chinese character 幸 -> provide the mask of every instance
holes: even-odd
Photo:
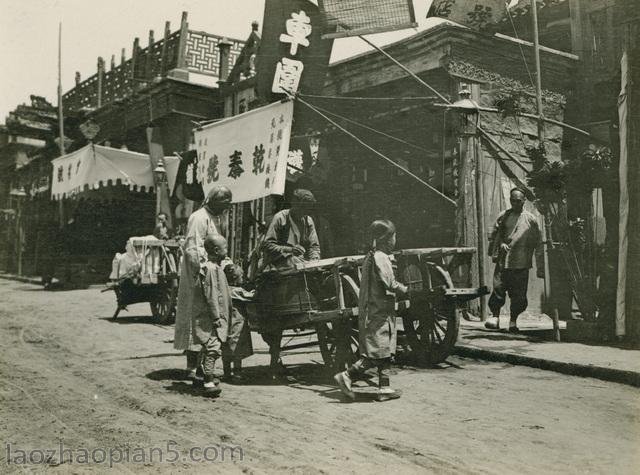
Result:
[[[272,87],[272,92],[277,93],[282,93],[286,91],[293,93],[297,92],[298,87],[304,66],[301,61],[294,60],[287,58],[282,58],[281,61],[277,64]]]
[[[299,45],[307,47],[309,46],[309,41],[307,38],[312,32],[311,20],[302,9],[299,13],[291,13],[291,19],[286,20],[286,28],[287,34],[280,34],[280,41],[284,43],[290,43],[290,54],[295,57]]]
[[[228,176],[232,178],[236,179],[241,176],[244,171],[242,164],[242,152],[235,150],[233,154],[230,157],[229,171]]]

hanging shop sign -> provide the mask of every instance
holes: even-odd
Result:
[[[306,0],[269,0],[265,5],[264,22],[260,47],[257,58],[258,95],[268,102],[281,97],[287,91],[291,93],[310,93],[319,92],[323,86],[331,53],[332,41],[321,39],[320,12],[316,4]]]
[[[287,160],[293,113],[293,101],[274,103],[203,127],[194,131],[197,151],[197,181],[202,184],[205,196],[213,186],[220,185],[228,187],[233,192],[233,202],[241,202],[253,200],[275,194],[280,196],[284,193]]]
[[[362,35],[415,27],[417,26],[412,0],[379,0],[375,1],[365,0],[319,0],[319,4],[322,14],[323,38],[337,38]]]

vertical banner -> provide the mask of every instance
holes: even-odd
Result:
[[[284,191],[286,171],[293,112],[293,101],[274,103],[203,127],[194,131],[198,157],[197,177],[203,188],[205,196],[214,185],[225,185],[233,192],[233,203],[253,200],[275,194],[282,195]]]
[[[258,80],[257,89],[259,97],[268,103],[283,96],[283,88],[293,93],[298,92],[307,93],[320,92],[324,84],[332,46],[332,40],[323,40],[321,36],[321,20],[319,8],[312,2],[305,0],[267,0],[265,6],[262,35],[256,62],[257,76]]]

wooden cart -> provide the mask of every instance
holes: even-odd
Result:
[[[107,284],[107,290],[115,291],[117,302],[117,308],[112,318],[116,319],[121,311],[131,304],[149,302],[152,316],[155,322],[159,324],[169,324],[174,321],[178,294],[180,256],[181,250],[179,243],[173,240],[165,241],[140,240],[132,239],[131,242],[138,258],[138,264],[134,272],[122,278],[113,280]]]
[[[251,328],[259,333],[275,329],[290,330],[307,330],[303,335],[313,332],[317,333],[317,341],[284,346],[282,351],[318,344],[325,364],[338,371],[357,358],[359,342],[358,327],[358,303],[360,272],[363,256],[351,256],[327,259],[299,264],[294,269],[266,274],[258,285],[256,300],[249,308]],[[469,274],[471,258],[475,250],[471,248],[404,249],[395,253],[397,279],[409,287],[409,295],[397,303],[398,332],[399,344],[424,364],[434,364],[444,361],[451,351],[457,339],[461,304],[487,293],[487,288],[473,288],[469,286]]]

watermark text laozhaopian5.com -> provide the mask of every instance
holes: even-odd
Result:
[[[168,441],[164,447],[122,447],[100,448],[66,448],[62,442],[55,448],[46,448],[24,449],[10,443],[5,443],[5,464],[10,465],[47,465],[70,464],[103,464],[112,467],[117,464],[126,463],[201,463],[244,461],[244,452],[241,446],[220,445],[216,444],[205,446],[195,446],[182,449],[173,441]]]

